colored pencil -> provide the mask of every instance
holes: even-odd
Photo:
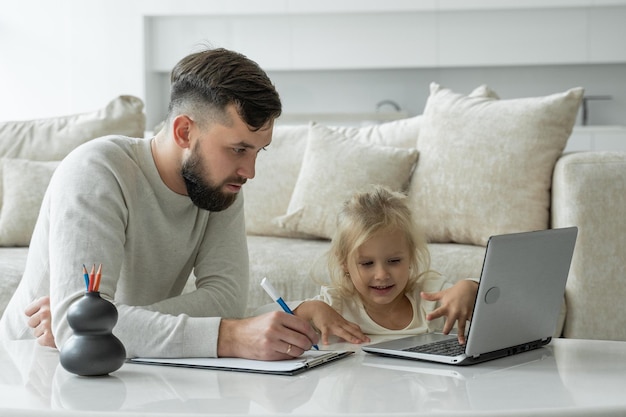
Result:
[[[98,292],[100,284],[102,272],[102,264],[100,264],[96,273],[95,278],[95,282],[93,287],[93,291]]]
[[[90,286],[90,282],[88,273],[85,265],[83,263],[83,273],[86,289],[86,291],[89,291]]]

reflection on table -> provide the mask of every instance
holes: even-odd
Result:
[[[12,415],[8,411],[41,417],[48,411],[102,412],[118,415],[188,415],[198,413],[208,415],[416,415],[432,414],[479,415],[490,412],[499,415],[517,415],[546,412],[551,415],[591,412],[595,415],[623,411],[626,415],[626,377],[626,342],[586,341],[557,339],[546,347],[511,357],[466,367],[460,367],[385,357],[362,353],[357,345],[333,344],[332,349],[355,349],[357,353],[347,358],[296,376],[285,376],[128,364],[106,377],[81,377],[69,373],[60,366],[56,350],[43,348],[32,342],[3,342],[0,347],[0,415]]]

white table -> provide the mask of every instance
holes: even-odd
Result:
[[[559,339],[539,350],[468,367],[457,367],[381,357],[362,353],[358,346],[343,344],[331,345],[336,349],[353,348],[357,353],[346,359],[293,377],[128,364],[107,377],[79,377],[66,372],[59,364],[57,351],[40,347],[31,342],[0,342],[0,416],[129,416],[240,416],[259,415],[406,416],[437,415],[470,416],[539,415],[626,416],[626,342]]]

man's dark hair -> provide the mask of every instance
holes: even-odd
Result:
[[[202,123],[211,117],[224,120],[227,105],[234,104],[240,117],[253,130],[259,130],[280,115],[282,110],[280,98],[273,84],[267,75],[257,63],[239,53],[222,48],[206,50],[188,55],[178,62],[171,72],[171,94],[168,112],[168,118],[185,113],[199,118],[198,123]]]

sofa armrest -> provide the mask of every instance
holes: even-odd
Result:
[[[619,314],[626,296],[626,152],[582,152],[563,155],[555,166],[552,188],[552,227],[579,226],[579,233],[566,290],[567,314],[563,336],[574,338],[626,340],[623,312]]]

